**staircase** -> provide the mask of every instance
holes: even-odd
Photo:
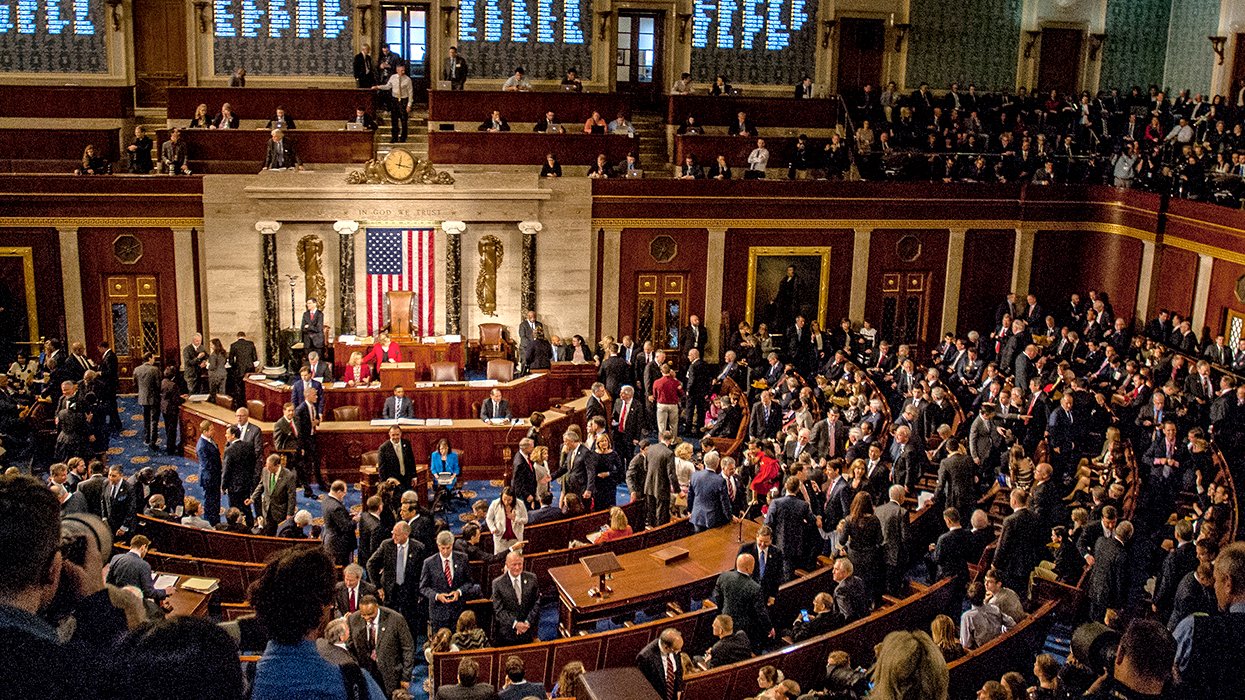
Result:
[[[391,123],[388,117],[377,120],[380,125],[374,135],[374,146],[377,159],[382,159],[396,146],[401,146],[405,148],[418,158],[426,159],[428,155],[428,113],[426,108],[412,110],[409,115],[408,126],[408,136],[406,144],[395,144],[390,141],[391,135]]]
[[[672,178],[672,169],[668,160],[666,129],[664,118],[660,113],[636,110],[632,113],[631,121],[639,136],[639,160],[644,170],[645,177]]]

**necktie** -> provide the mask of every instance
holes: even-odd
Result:
[[[729,500],[733,503],[735,496],[735,492],[734,479],[729,477],[726,482]]]
[[[357,588],[350,589],[349,605],[348,612],[355,612],[357,608],[357,601],[356,597],[357,593]]]
[[[276,481],[276,475],[270,472],[269,481],[269,493],[275,491]]]
[[[763,548],[759,550],[758,554],[759,564],[759,574],[761,578],[764,578],[766,569],[767,559],[767,550]]]
[[[397,585],[403,585],[405,580],[406,556],[406,544],[402,544],[397,547],[395,578]]]
[[[516,603],[520,605],[522,604],[522,596],[520,578],[518,577],[512,577],[512,582],[516,598]]]
[[[368,631],[370,654],[374,660],[376,656],[377,634],[377,622],[373,621],[368,627]]]
[[[398,443],[392,443],[399,463],[399,470],[401,474],[405,475],[405,468],[403,452],[401,448],[400,442]]]
[[[296,439],[298,436],[297,428],[295,421],[290,421],[289,424],[293,435]]]
[[[672,656],[666,656],[666,691],[665,696],[667,700],[675,700],[675,686],[676,682],[675,675],[675,665]]]
[[[629,402],[624,402],[622,408],[620,416],[619,425],[619,432],[625,432],[627,415],[628,412]]]
[[[452,587],[453,585],[452,581],[453,581],[451,568],[449,559],[443,559],[443,570],[446,580],[448,586]]]

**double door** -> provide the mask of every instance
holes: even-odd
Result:
[[[920,344],[928,337],[930,278],[930,272],[885,272],[882,277],[882,287],[880,291],[882,302],[881,324],[879,330],[883,338],[889,339],[892,344]]]
[[[134,391],[133,369],[143,362],[143,358],[150,353],[162,353],[157,278],[152,275],[135,275],[107,274],[102,279],[104,306],[102,316],[105,328],[105,336],[111,345],[118,358],[119,387],[121,392]]]
[[[652,340],[656,350],[676,351],[672,359],[677,361],[677,354],[683,329],[687,324],[687,275],[682,273],[642,272],[637,275],[636,300],[635,339],[637,345],[642,347],[645,341]]]
[[[428,24],[430,9],[428,5],[408,4],[382,4],[382,14],[384,21],[382,42],[403,59],[407,66],[407,74],[411,78],[417,101],[422,101],[431,81],[428,54]]]
[[[664,12],[626,10],[619,12],[617,23],[617,49],[615,65],[617,91],[631,98],[630,103],[639,106],[650,107],[656,104],[663,93],[662,80],[662,56]],[[612,115],[602,115],[611,119]]]

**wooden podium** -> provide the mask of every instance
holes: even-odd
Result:
[[[386,314],[389,319],[389,328],[392,339],[399,342],[410,339],[420,334],[420,330],[417,325],[413,325],[415,297],[414,292],[403,290],[395,290],[386,293]]]
[[[608,575],[624,570],[614,553],[608,551],[599,554],[582,557],[580,561],[589,575],[598,577],[598,585],[588,590],[588,596],[604,598],[609,596],[614,590],[605,583]]]

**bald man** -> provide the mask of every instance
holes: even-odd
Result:
[[[773,632],[772,625],[768,615],[765,596],[759,583],[752,578],[756,563],[752,555],[745,553],[737,556],[735,568],[720,575],[715,584],[713,600],[723,614],[730,616],[734,622],[735,628],[746,632],[754,650],[762,649]]]

